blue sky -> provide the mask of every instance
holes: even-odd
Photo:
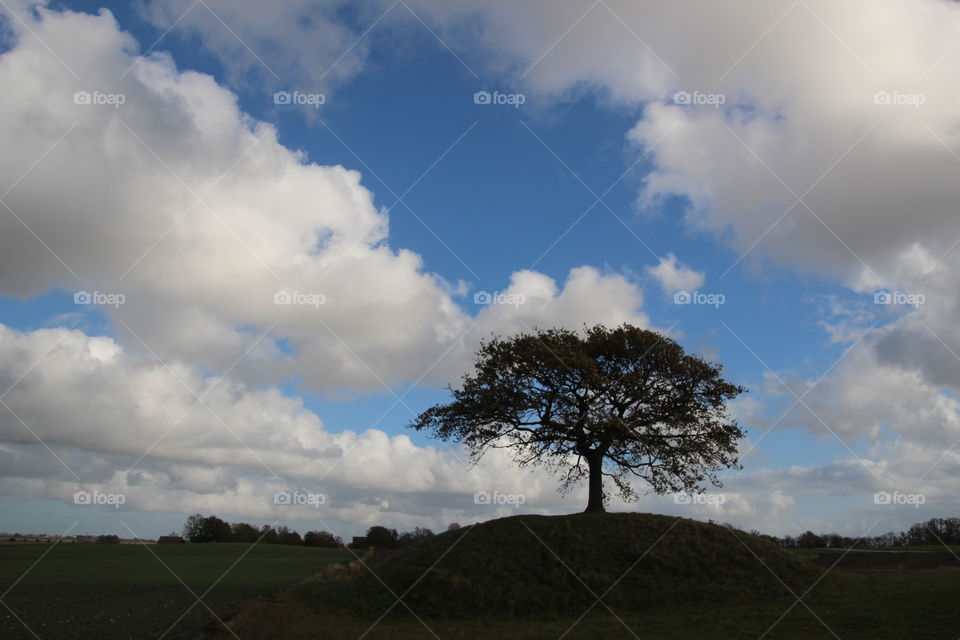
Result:
[[[356,72],[327,78],[282,73],[283,51],[261,46],[250,24],[233,25],[247,59],[238,62],[236,49],[217,49],[225,35],[189,17],[169,31],[170,21],[144,7],[106,4],[121,29],[135,37],[140,51],[168,52],[179,71],[206,74],[235,96],[240,110],[256,120],[275,124],[279,145],[306,154],[300,162],[353,169],[390,225],[382,244],[419,255],[422,273],[437,275],[467,319],[485,309],[472,300],[476,291],[506,291],[515,272],[534,269],[563,287],[572,269],[588,265],[604,276],[621,277],[643,298],[640,311],[654,328],[671,331],[685,347],[723,363],[730,379],[748,387],[757,411],[740,417],[751,438],[763,433],[786,407],[776,377],[801,385],[838,372],[837,362],[870,326],[897,328],[917,309],[876,307],[873,290],[897,288],[900,263],[886,265],[850,237],[803,251],[810,234],[823,232],[799,207],[769,236],[759,234],[781,215],[776,170],[766,173],[746,154],[749,177],[729,175],[730,192],[710,182],[715,192],[687,196],[679,186],[644,206],[639,203],[651,180],[671,169],[695,191],[696,169],[677,168],[665,149],[630,134],[638,123],[655,123],[663,109],[690,118],[689,128],[719,117],[751,139],[752,114],[775,132],[780,124],[806,122],[801,108],[773,90],[772,98],[742,78],[743,105],[710,113],[668,102],[676,83],[658,86],[655,73],[641,92],[629,80],[618,86],[600,59],[594,76],[557,81],[550,56],[578,60],[575,45],[550,47],[542,64],[526,51],[512,51],[502,42],[484,43],[486,30],[471,31],[473,16],[461,23],[426,2],[415,5],[424,25],[397,7],[360,38],[381,12],[338,7],[318,17],[344,30],[362,60]],[[412,414],[446,398],[440,378],[411,385],[417,376],[383,374],[363,385],[311,382],[303,370],[259,375],[243,366],[243,380],[254,389],[278,388],[320,418],[328,434],[377,428],[390,436],[407,435],[418,448],[440,445],[404,428]],[[800,468],[812,473],[852,456],[882,463],[884,447],[911,437],[868,415],[861,433],[836,426],[851,423],[840,394],[817,403],[818,421],[794,412],[779,422],[744,462],[743,486],[761,490],[765,481],[749,473]],[[12,285],[0,296],[0,320],[24,334],[51,327],[73,327],[87,336],[106,336],[132,352],[143,351],[108,309],[76,306],[73,288],[53,278],[23,291]],[[868,510],[869,492],[852,498],[841,488],[796,493],[793,511],[766,524],[759,508],[729,515],[755,527],[783,530],[811,523],[850,531],[861,523],[843,519],[850,503]],[[5,529],[53,531],[78,510],[50,493],[5,494]],[[723,305],[681,305],[649,270],[672,254],[683,269],[703,275],[702,294],[723,294]],[[138,509],[124,516],[157,534],[177,527],[185,512],[215,504],[199,496],[180,510]],[[788,184],[807,185],[826,167],[796,168],[806,158],[798,148],[782,160]],[[816,205],[830,228],[846,209],[849,196],[824,179],[834,192]],[[326,102],[316,109],[274,103],[274,91],[322,93]],[[156,347],[153,354],[219,375],[215,362]],[[523,95],[523,105],[474,104],[477,90]],[[702,143],[692,136],[689,154],[722,157],[705,128]],[[68,2],[51,4],[54,12],[94,12],[104,3]],[[369,520],[344,512],[329,516],[344,531],[360,528]],[[828,329],[847,317],[854,325],[843,339],[832,340]],[[278,348],[296,355],[298,338],[277,335]],[[909,373],[923,366],[888,359],[881,364]],[[950,384],[930,383],[931,392],[952,400]],[[883,278],[873,281],[857,271],[868,261]],[[267,325],[225,320],[255,335]],[[261,513],[237,508],[237,517],[266,521]],[[891,527],[916,514],[884,515]],[[878,240],[876,255],[900,255]],[[117,528],[109,517],[85,529]],[[543,503],[542,509],[572,510],[575,500],[562,506]],[[23,44],[22,37],[5,42],[8,53]],[[603,317],[603,308],[584,310],[583,317]],[[562,321],[575,327],[583,323],[575,313]],[[819,420],[844,435],[838,437],[817,426]],[[904,238],[904,248],[924,243],[924,239]],[[334,61],[319,58],[313,66],[321,70]],[[429,501],[416,513],[427,523]],[[303,210],[321,206],[304,197]],[[898,236],[880,225],[876,235]],[[497,64],[507,54],[514,56],[510,65]],[[386,522],[397,516],[388,509],[381,516]],[[303,57],[291,35],[292,53]],[[737,87],[724,88],[734,102]],[[928,243],[935,255],[936,232]],[[781,112],[768,106],[779,98]],[[415,521],[396,517],[401,526]]]
[[[369,70],[346,83],[315,114],[274,105],[271,92],[249,87],[235,87],[243,110],[264,121],[277,122],[281,143],[306,152],[313,163],[341,165],[361,172],[378,205],[390,212],[390,244],[420,253],[426,269],[454,282],[463,279],[475,290],[502,290],[512,272],[532,267],[562,281],[571,267],[584,264],[630,273],[646,285],[645,305],[656,327],[682,332],[688,349],[710,347],[736,380],[755,387],[764,367],[720,324],[726,322],[775,370],[792,369],[818,376],[843,350],[827,348],[827,335],[816,324],[816,296],[836,294],[838,289],[818,282],[798,283],[788,274],[755,274],[736,266],[723,280],[719,278],[739,257],[707,235],[685,228],[681,215],[688,204],[677,198],[643,217],[633,202],[648,163],[634,164],[640,154],[624,145],[623,135],[640,111],[602,103],[589,94],[559,104],[475,105],[472,93],[482,90],[510,92],[509,79],[488,74],[480,81],[425,29],[404,33],[404,56],[376,55]],[[643,272],[668,253],[674,253],[686,265],[712,275],[703,290],[725,294],[728,301],[723,307],[678,307]],[[46,326],[51,318],[76,311],[71,294],[10,305],[9,325],[24,329]],[[156,46],[172,54],[179,67],[208,73],[225,83],[221,65],[174,31]],[[105,5],[141,43],[153,43],[164,32],[145,23],[122,5]],[[395,399],[390,395],[351,404],[342,417],[358,425],[358,414],[375,419]],[[405,410],[381,427],[397,431],[406,419]],[[63,3],[76,10],[96,11],[103,3]],[[594,201],[604,192],[628,171],[603,200],[613,212]],[[423,176],[405,199],[413,212],[395,199]],[[430,393],[419,407],[445,396]],[[473,308],[472,295],[463,297],[466,310]],[[451,152],[428,173],[431,166],[452,146]],[[814,360],[804,357],[812,351],[820,355]]]

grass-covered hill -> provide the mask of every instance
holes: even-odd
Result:
[[[518,516],[499,519],[435,536],[394,555],[353,580],[333,585],[318,583],[303,585],[297,596],[321,599],[325,605],[348,608],[359,613],[381,613],[397,600],[391,590],[420,616],[466,618],[490,616],[539,617],[580,615],[603,594],[603,601],[615,610],[639,612],[666,605],[709,603],[742,603],[781,597],[790,593],[781,580],[798,594],[814,583],[824,570],[806,559],[784,550],[765,539],[718,525],[663,515],[622,513],[557,516]]]

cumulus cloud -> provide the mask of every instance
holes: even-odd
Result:
[[[518,469],[506,451],[492,450],[475,465],[467,465],[460,450],[417,446],[406,435],[390,436],[379,430],[333,432],[297,399],[270,388],[254,388],[235,381],[207,377],[183,363],[166,364],[128,352],[112,338],[90,337],[77,330],[51,329],[22,332],[0,325],[0,387],[6,390],[0,410],[0,492],[22,498],[43,498],[72,503],[77,491],[124,495],[123,509],[150,512],[201,512],[257,521],[324,521],[352,531],[380,522],[399,527],[427,526],[438,528],[453,520],[468,522],[516,513],[512,504],[476,504],[476,492],[522,497],[524,511],[542,513],[581,509],[586,500],[584,487],[564,497],[557,493],[558,479],[544,469]],[[751,483],[735,474],[729,477],[723,505],[678,503],[671,497],[643,496],[639,504],[625,504],[614,498],[614,508],[645,509],[759,526],[773,515],[788,519],[794,503],[779,490],[771,492],[771,482]],[[319,507],[275,505],[275,492],[292,491],[325,496]]]
[[[936,479],[943,484],[925,490],[946,495],[950,491],[946,476],[956,467],[958,359],[960,353],[957,240],[960,236],[956,113],[960,53],[955,46],[960,4],[943,0],[868,2],[747,2],[732,13],[727,5],[699,1],[674,7],[613,1],[598,5],[569,3],[559,10],[546,1],[476,8],[493,27],[483,32],[484,45],[498,52],[506,70],[524,81],[531,91],[561,101],[588,89],[617,103],[644,104],[643,113],[626,138],[654,162],[636,197],[639,209],[655,209],[677,195],[689,201],[683,218],[690,228],[713,234],[740,255],[731,267],[787,266],[800,274],[817,274],[846,287],[857,300],[837,322],[824,322],[833,340],[850,346],[875,323],[877,328],[848,354],[785,419],[834,442],[830,429],[863,457],[898,470],[894,485],[906,486]],[[785,377],[799,395],[815,381]],[[440,10],[437,20],[446,25],[460,18]]]
[[[149,511],[211,511],[253,518],[308,518],[318,514],[308,506],[294,509],[273,503],[273,493],[287,489],[325,495],[323,515],[345,523],[362,524],[369,519],[402,521],[405,516],[438,525],[446,512],[462,516],[481,509],[473,501],[473,492],[523,493],[533,508],[555,507],[560,500],[551,477],[517,469],[507,455],[494,451],[475,466],[466,466],[458,450],[417,446],[405,435],[390,436],[379,430],[331,432],[298,398],[286,396],[274,388],[255,388],[230,379],[206,377],[184,363],[165,364],[127,352],[112,338],[88,336],[77,330],[53,329],[21,332],[0,325],[0,385],[6,390],[0,406],[0,446],[5,494],[71,500],[76,490],[124,493],[127,508]]]
[[[956,82],[960,53],[954,46],[960,6],[947,0],[829,1],[806,2],[743,0],[737,10],[705,0],[674,7],[617,0],[558,4],[544,0],[519,3],[460,2],[453,5],[435,0],[410,0],[407,5],[436,29],[444,39],[486,73],[498,73],[549,100],[564,100],[588,90],[618,103],[646,107],[627,139],[650,153],[654,166],[639,195],[640,206],[650,207],[675,194],[690,199],[686,220],[692,227],[718,234],[749,261],[764,260],[830,276],[850,286],[870,278],[871,286],[896,285],[896,262],[919,246],[935,260],[960,236],[954,176],[958,141],[952,108],[960,90]],[[306,12],[320,20],[334,3],[284,2],[278,11],[287,21]],[[285,54],[309,54],[309,46],[297,37],[278,44]],[[276,39],[282,24],[266,20],[254,32]],[[231,57],[229,48],[219,48],[221,58]]]
[[[22,498],[43,498],[72,503],[76,491],[124,494],[123,509],[150,512],[201,512],[257,521],[308,522],[352,532],[380,522],[399,527],[427,526],[438,528],[451,521],[469,522],[516,513],[513,506],[475,504],[475,492],[523,496],[523,511],[541,513],[580,509],[586,500],[582,488],[565,497],[557,493],[557,479],[542,469],[518,469],[505,451],[490,451],[476,466],[467,466],[459,450],[417,446],[406,435],[390,436],[379,430],[333,432],[297,399],[272,388],[256,388],[228,379],[209,378],[184,363],[166,364],[128,352],[114,340],[64,329],[43,329],[25,333],[0,326],[0,387],[6,390],[0,410],[0,492]],[[706,499],[692,502],[650,495],[628,505],[614,498],[611,508],[653,511],[739,524],[775,533],[796,533],[804,499],[852,499],[865,518],[881,519],[888,528],[896,528],[906,516],[872,505],[872,493],[879,490],[922,491],[930,500],[918,517],[952,505],[958,458],[950,457],[927,482],[913,480],[935,449],[918,450],[904,440],[892,443],[885,462],[849,457],[818,467],[797,467],[725,474],[723,489],[709,489]],[[273,495],[281,490],[324,495],[320,508],[275,505]]]
[[[243,86],[262,86],[323,92],[359,72],[366,64],[370,40],[360,37],[362,30],[358,25],[375,21],[380,13],[374,6],[364,9],[353,6],[355,27],[348,24],[345,0],[284,0],[268,5],[254,1],[228,2],[212,0],[206,2],[145,0],[137,4],[141,15],[163,31],[175,28],[182,34],[195,37],[200,45],[220,59],[232,84]]]
[[[535,271],[516,272],[504,292],[523,299],[522,305],[491,304],[470,315],[456,298],[465,291],[424,270],[419,254],[388,246],[388,215],[375,207],[359,173],[337,166],[320,166],[278,142],[276,129],[241,112],[234,94],[204,74],[178,69],[169,55],[157,52],[138,59],[138,42],[120,30],[108,11],[92,15],[42,9],[18,14],[38,37],[17,30],[19,21],[7,20],[17,38],[0,59],[0,85],[19,88],[0,97],[0,133],[6,142],[0,168],[6,214],[0,217],[0,293],[28,298],[58,287],[108,314],[115,338],[56,328],[23,333],[0,326],[0,382],[5,390],[0,421],[3,494],[68,500],[77,488],[125,492],[128,508],[157,511],[208,511],[256,518],[291,517],[269,499],[284,487],[323,491],[330,498],[327,515],[346,523],[440,524],[450,513],[462,518],[484,511],[471,500],[473,491],[524,492],[532,509],[554,508],[560,500],[551,479],[518,471],[508,458],[494,452],[475,468],[466,470],[456,451],[417,446],[408,438],[371,429],[357,433],[328,427],[297,398],[280,392],[275,383],[298,377],[306,388],[320,393],[377,391],[403,380],[449,381],[467,367],[480,336],[544,326],[631,322],[647,326],[639,288],[622,276],[588,267],[573,268],[563,284]]]
[[[330,452],[356,441],[374,462],[386,447],[402,458],[410,444],[375,433],[333,437],[292,399],[253,386],[298,375],[311,389],[373,389],[424,374],[443,379],[462,369],[478,335],[545,325],[630,321],[647,327],[640,290],[623,277],[587,267],[571,270],[562,286],[545,274],[517,271],[497,301],[471,316],[451,294],[459,288],[424,270],[418,254],[388,246],[389,222],[354,171],[317,165],[278,143],[273,128],[242,113],[233,93],[202,74],[178,70],[170,57],[156,52],[138,62],[137,45],[106,13],[96,16],[44,11],[21,16],[60,57],[59,61],[35,38],[24,36],[2,59],[0,81],[20,91],[0,97],[0,129],[8,151],[0,160],[11,215],[0,220],[0,289],[26,297],[49,289],[123,291],[127,303],[108,312],[117,323],[117,339],[92,348],[102,358],[124,359],[145,346],[178,365],[192,389],[211,388],[210,403],[231,389],[231,400],[268,404],[288,421],[281,428],[297,441],[276,443],[248,427],[264,460],[289,469],[301,449]],[[688,199],[687,225],[719,237],[753,266],[771,262],[826,277],[867,298],[880,288],[926,297],[923,306],[876,306],[885,326],[855,348],[784,421],[825,436],[824,422],[844,440],[864,439],[872,448],[849,468],[905,486],[929,470],[927,491],[945,496],[958,463],[955,449],[960,312],[955,301],[959,274],[956,101],[960,50],[954,47],[960,5],[942,0],[768,2],[745,0],[736,13],[712,1],[672,6],[609,0],[605,3],[456,3],[410,0],[406,3],[461,55],[482,54],[485,71],[506,74],[539,98],[563,100],[589,90],[616,104],[645,107],[625,139],[654,163],[637,196],[638,208],[653,208],[674,195]],[[288,1],[264,11],[246,2],[190,8],[187,2],[143,4],[143,15],[159,26],[198,35],[241,87],[252,78],[323,88],[362,69],[370,40],[355,41],[381,15],[376,5],[343,24],[342,3]],[[754,508],[791,512],[791,496],[806,483],[842,486],[850,475],[830,467],[784,472],[782,496],[753,495]],[[176,485],[213,486],[229,478],[199,468],[218,462],[161,440],[156,454],[195,468],[157,469]],[[350,518],[365,518],[389,503],[417,510],[415,500],[369,492],[383,483],[356,478]],[[666,289],[704,277],[668,256],[649,271]],[[75,91],[122,93],[127,100],[119,109],[73,104]],[[869,314],[858,311],[831,328],[833,341],[852,343]],[[27,473],[21,451],[30,446],[15,421],[4,426],[13,444],[3,454]],[[93,456],[125,456],[142,435],[120,434]],[[220,442],[202,453],[254,467],[257,460]],[[274,305],[278,291],[302,301],[323,299],[323,304]],[[220,383],[196,374],[197,366],[234,374]],[[432,492],[426,475],[412,474],[403,482]],[[78,448],[80,435],[59,435],[58,446]],[[20,412],[53,411],[21,397]],[[111,469],[108,459],[96,457],[90,468]],[[813,381],[789,379],[799,394]],[[326,33],[326,38],[295,37],[305,31]]]
[[[419,254],[388,246],[388,214],[376,207],[358,172],[310,163],[303,154],[279,144],[275,127],[252,119],[238,108],[236,96],[205,74],[178,70],[168,54],[136,58],[137,42],[119,30],[111,15],[41,11],[39,20],[25,14],[39,38],[25,37],[3,56],[0,83],[20,88],[0,98],[0,128],[8,151],[0,161],[0,178],[12,187],[4,199],[11,213],[1,218],[0,291],[28,297],[50,289],[123,294],[123,304],[101,307],[116,321],[120,338],[128,345],[249,379],[271,382],[298,376],[307,388],[324,392],[339,389],[368,391],[427,375],[427,382],[445,382],[465,368],[480,333],[453,295],[459,288],[424,270]],[[642,298],[622,277],[588,269],[572,271],[563,291],[546,275],[524,272],[515,276],[512,287],[538,286],[523,309],[496,307],[480,313],[479,328],[487,334],[526,323],[581,326],[585,321],[646,321],[637,308]],[[123,95],[122,105],[96,104],[97,95]],[[69,69],[50,54],[48,46],[69,62]],[[73,100],[82,91],[94,104]]]
[[[675,255],[671,254],[661,259],[656,266],[646,268],[648,274],[655,278],[665,292],[669,294],[679,291],[694,291],[703,285],[705,280],[704,273],[687,267],[679,263]]]

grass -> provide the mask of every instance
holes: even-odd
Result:
[[[14,585],[2,599],[42,640],[93,638],[173,638],[321,640],[496,639],[543,640],[609,638],[668,640],[706,637],[764,640],[956,639],[960,623],[955,594],[960,590],[960,560],[942,547],[930,553],[849,553],[831,550],[783,550],[743,532],[672,517],[643,514],[579,515],[573,516],[521,516],[486,522],[471,529],[449,532],[394,554],[374,554],[370,564],[377,577],[363,571],[353,581],[319,580],[315,576],[342,577],[347,571],[323,569],[354,558],[348,551],[244,544],[164,545],[21,544],[0,546],[0,594]],[[35,638],[0,604],[0,639]],[[198,604],[178,621],[196,600],[187,587],[231,627],[228,632],[204,606]],[[399,596],[408,591],[399,604],[379,577]],[[804,599],[800,604],[778,578]]]
[[[0,607],[0,639],[12,639],[151,638],[195,638],[204,630],[220,626],[215,616],[227,620],[246,601],[270,594],[306,578],[325,565],[347,559],[348,551],[273,545],[228,544],[178,545],[13,544],[0,546],[0,594],[12,586],[2,600],[10,609]],[[204,599],[200,605],[192,592]]]
[[[598,638],[617,640],[688,640],[692,638],[722,637],[726,640],[821,640],[915,640],[955,639],[960,621],[955,595],[960,584],[960,570],[944,570],[866,575],[844,571],[837,572],[841,588],[830,595],[813,591],[798,605],[793,597],[778,597],[753,605],[718,605],[709,601],[680,607],[667,607],[639,615],[612,608],[613,613],[599,605],[581,620],[579,610],[570,612],[566,618],[531,619],[521,620],[495,616],[462,620],[422,618],[422,623],[411,615],[392,612],[377,623],[377,618],[327,612],[286,597],[278,601],[258,602],[245,609],[230,625],[243,640],[282,638],[286,640],[355,640],[363,635],[364,640],[467,640],[510,638],[521,640],[587,640]],[[216,637],[220,640],[234,637],[224,632]]]
[[[956,639],[960,618],[954,597],[960,587],[960,562],[946,551],[928,568],[903,559],[889,554],[796,553],[773,547],[766,540],[716,526],[663,516],[632,514],[598,516],[543,517],[525,516],[488,522],[467,531],[444,534],[372,565],[373,572],[343,585],[308,580],[271,599],[249,604],[229,625],[244,640],[272,638],[342,640],[458,639],[516,638],[521,639],[635,638],[671,640],[704,637],[794,640],[823,639]],[[643,556],[669,525],[671,531]],[[415,572],[428,569],[427,576],[417,583]],[[612,585],[599,605],[594,594],[601,595]],[[233,637],[223,630],[217,639]],[[398,603],[391,590],[404,600]]]
[[[375,568],[375,575],[365,575],[343,586],[311,582],[295,589],[294,596],[304,601],[321,601],[362,614],[380,613],[395,600],[391,593],[406,593],[403,600],[422,616],[460,618],[498,616],[564,617],[590,606],[602,592],[606,602],[622,611],[646,611],[666,605],[683,605],[708,600],[727,603],[750,602],[790,593],[781,580],[795,590],[810,586],[822,572],[813,563],[780,548],[767,540],[720,526],[670,516],[622,513],[618,514],[579,514],[568,516],[517,516],[495,520],[440,535],[409,548]]]

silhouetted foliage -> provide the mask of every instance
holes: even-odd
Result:
[[[889,532],[877,536],[853,537],[844,536],[834,533],[819,535],[808,531],[796,537],[788,536],[772,539],[779,545],[790,548],[849,548],[853,547],[868,548],[893,548],[911,545],[960,545],[960,518],[933,518],[923,522],[914,524],[905,532]]]
[[[308,531],[303,538],[303,544],[307,546],[331,548],[337,548],[341,546],[342,542],[341,538],[327,531]]]
[[[461,389],[451,389],[453,402],[426,410],[409,426],[431,431],[436,438],[464,443],[475,461],[489,448],[511,448],[519,465],[542,464],[565,470],[562,487],[566,491],[586,477],[589,488],[587,511],[604,511],[603,476],[610,477],[625,501],[638,498],[629,481],[632,475],[644,479],[656,494],[670,491],[701,492],[704,478],[719,487],[718,470],[738,467],[737,442],[744,434],[726,412],[726,403],[745,390],[720,378],[722,367],[686,353],[674,340],[655,332],[624,324],[614,330],[599,325],[586,329],[585,336],[566,329],[538,330],[506,339],[497,337],[482,344],[477,354],[475,373],[464,376]]]
[[[368,529],[365,537],[368,546],[384,548],[399,548],[399,536],[396,529],[391,529],[381,526],[373,526]]]
[[[95,539],[96,544],[120,544],[120,540],[119,536],[115,535],[100,535]]]
[[[228,542],[232,540],[232,533],[230,524],[213,515],[209,516],[203,516],[200,514],[194,514],[188,517],[183,529],[183,537],[191,542]]]
[[[215,516],[211,515],[204,519],[202,533],[203,541],[212,542],[227,542],[231,541],[232,532],[229,523]]]
[[[223,542],[263,543],[274,544],[280,542],[277,531],[267,525],[258,530],[255,526],[247,523],[235,523],[231,524],[214,515],[206,516],[199,514],[193,514],[187,518],[183,528],[183,538],[192,543]],[[301,544],[299,534],[290,531],[283,527],[287,534],[287,541],[283,544]]]
[[[277,543],[285,545],[302,545],[303,541],[299,533],[291,530],[285,525],[279,527],[277,530]]]
[[[303,537],[297,532],[284,525],[275,528],[269,525],[264,525],[259,529],[248,523],[228,523],[215,516],[204,516],[200,514],[193,514],[187,518],[183,528],[183,537],[190,542],[198,543],[207,542],[228,542],[297,545],[326,548],[340,548],[343,544],[342,539],[329,531],[309,531]],[[397,530],[381,526],[373,526],[368,529],[366,536],[359,538],[363,544],[351,544],[356,548],[374,547],[393,549],[409,546],[435,535],[430,529],[419,527],[401,534]],[[454,522],[450,528],[460,528]]]
[[[232,542],[252,543],[257,542],[260,537],[260,531],[254,526],[247,523],[240,522],[231,524]]]
[[[401,548],[410,546],[420,541],[431,537],[435,535],[433,531],[427,528],[416,527],[413,531],[405,532],[401,533],[398,539],[398,543]]]
[[[278,543],[278,535],[276,530],[272,527],[268,525],[264,525],[260,531],[261,538],[261,542],[267,544],[274,544]]]
[[[817,535],[810,531],[806,531],[798,537],[798,548],[818,548],[824,546],[824,541],[822,537]]]
[[[204,520],[204,516],[198,513],[189,516],[186,521],[183,528],[183,537],[190,542],[200,542],[203,532]]]

